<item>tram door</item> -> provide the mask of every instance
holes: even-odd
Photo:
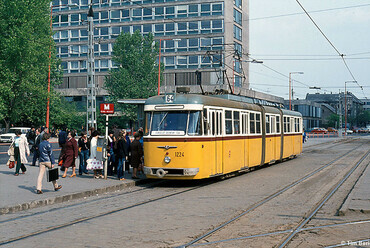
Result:
[[[214,156],[214,162],[215,160],[213,174],[219,174],[223,173],[223,162],[222,155],[223,151],[222,150],[223,146],[222,133],[222,110],[212,109],[210,109],[209,112],[210,135],[214,137],[214,151],[213,155],[211,152],[210,156]],[[212,158],[211,161],[213,160]]]

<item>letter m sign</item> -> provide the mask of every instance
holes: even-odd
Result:
[[[100,114],[114,114],[114,104],[108,103],[101,103],[100,106]]]

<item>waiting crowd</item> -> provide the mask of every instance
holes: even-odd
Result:
[[[71,168],[72,172],[69,177],[76,177],[76,160],[79,156],[79,166],[78,171],[79,175],[89,174],[89,170],[93,171],[95,179],[103,178],[103,162],[97,156],[99,131],[91,128],[86,132],[81,132],[80,138],[76,141],[76,132],[62,128],[58,135],[58,142],[61,149],[57,164],[53,155],[52,146],[49,141],[51,135],[48,128],[32,128],[25,137],[20,131],[16,131],[16,135],[8,150],[9,160],[7,164],[10,168],[15,167],[15,176],[19,176],[20,170],[22,174],[26,173],[26,169],[25,164],[28,163],[27,157],[33,152],[33,157],[31,166],[37,166],[38,159],[39,175],[37,179],[36,194],[42,194],[42,182],[46,168],[53,168],[58,164],[63,172],[62,178],[67,177],[68,168]],[[135,134],[132,142],[126,130],[114,126],[109,133],[107,145],[108,167],[107,172],[108,176],[112,176],[116,175],[118,180],[124,180],[124,173],[130,173],[130,166],[133,168],[132,179],[139,179],[138,174],[143,172],[143,130],[141,127]],[[63,187],[55,181],[52,181],[55,191],[57,191]]]

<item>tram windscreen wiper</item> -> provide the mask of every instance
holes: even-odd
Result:
[[[163,121],[164,121],[168,114],[168,112],[166,112],[166,113],[163,117],[158,126],[158,130],[159,129]]]

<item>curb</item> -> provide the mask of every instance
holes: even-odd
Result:
[[[0,208],[0,215],[2,215],[30,209],[61,203],[69,201],[97,195],[112,192],[119,191],[129,187],[140,185],[147,183],[150,179],[141,179],[141,180],[129,182],[97,189],[74,193],[69,194],[41,200],[37,200],[12,206],[8,206]]]

